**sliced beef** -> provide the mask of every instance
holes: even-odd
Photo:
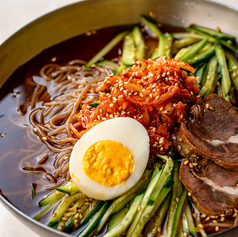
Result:
[[[221,166],[226,167],[224,168],[238,169],[238,110],[228,102],[219,96],[214,94],[209,96],[199,104],[192,106],[190,112],[191,118],[180,125],[180,127],[172,133],[172,139],[175,146],[182,156],[188,157],[192,154],[197,154],[210,159]]]
[[[182,181],[185,186],[191,193],[193,201],[195,202],[199,210],[208,215],[217,215],[228,211],[232,213],[233,208],[238,209],[238,170],[228,170],[220,166],[209,160],[205,159],[197,161],[196,166],[191,167],[188,163],[188,159],[183,159],[180,169],[180,177]]]

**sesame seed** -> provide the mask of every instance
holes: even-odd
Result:
[[[154,14],[151,10],[149,13],[149,16],[153,18],[154,16]]]
[[[47,140],[47,137],[42,137],[42,140],[45,141]]]
[[[206,108],[208,109],[209,108],[209,104],[206,104]]]
[[[193,164],[191,163],[189,163],[189,167],[192,168],[193,168]]]
[[[50,60],[53,62],[54,62],[58,59],[55,57],[54,57]]]
[[[191,192],[188,192],[188,196],[190,197],[192,195]]]
[[[88,206],[90,205],[90,202],[85,202],[84,204]]]
[[[183,162],[185,163],[183,164],[187,165],[189,162],[189,160],[187,160]]]
[[[63,227],[61,226],[58,227],[60,232],[61,231],[63,230]]]
[[[139,212],[141,210],[141,206],[138,206],[137,210],[138,209]]]
[[[219,231],[219,226],[216,226],[215,229],[215,231]]]
[[[209,217],[206,217],[205,221],[206,219],[206,221],[210,220],[210,216],[207,216]]]
[[[6,133],[2,133],[0,136],[3,137],[7,134]]]
[[[205,218],[206,216],[206,214],[202,214],[201,217],[201,218]]]
[[[178,150],[180,151],[182,147],[180,146],[182,145],[178,145]]]
[[[176,202],[178,203],[179,202],[179,198],[177,196],[176,198]]]
[[[203,226],[201,223],[199,224],[198,225],[199,228],[203,228]]]

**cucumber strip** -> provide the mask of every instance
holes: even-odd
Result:
[[[62,193],[70,194],[74,192],[79,192],[79,190],[76,185],[72,182],[70,182],[70,185],[62,187],[59,187],[55,188],[56,190]]]
[[[183,191],[183,187],[182,182],[181,182],[179,173],[180,167],[180,163],[178,161],[174,161],[173,177],[173,180],[175,184],[176,182],[177,190],[177,197],[180,197],[181,196]]]
[[[119,65],[111,61],[107,60],[104,60],[99,62],[95,65],[99,66],[106,67],[112,70],[112,71],[116,71],[118,69]]]
[[[228,57],[228,63],[229,61],[228,65],[229,65],[230,76],[234,85],[235,85],[235,86],[238,91],[238,63],[235,57],[232,55],[228,53],[226,53],[227,59]]]
[[[197,30],[203,33],[214,37],[219,39],[227,41],[227,40],[232,42],[235,43],[236,43],[236,38],[233,36],[228,35],[220,32],[214,31],[216,30],[208,29],[200,26],[194,25],[192,25],[189,27]]]
[[[142,215],[136,227],[133,232],[132,236],[130,237],[136,237],[140,235],[145,225],[150,219],[154,214],[161,204],[166,197],[173,186],[174,182],[172,180],[170,176],[169,176],[167,181],[166,183],[163,187],[161,191],[162,192],[157,191],[157,190],[160,185],[160,184],[156,187],[151,196],[151,198]],[[153,199],[153,202],[150,201]]]
[[[187,197],[184,204],[184,208],[183,208],[185,216],[186,216],[187,223],[188,227],[188,231],[195,237],[197,237],[198,236],[196,230],[195,226],[194,221],[190,207],[188,203]]]
[[[132,66],[135,62],[135,52],[136,50],[134,42],[132,35],[133,34],[129,34],[125,36],[123,45],[122,58],[122,64],[126,65],[127,66]]]
[[[153,221],[150,218],[150,220],[147,224],[145,228],[144,235],[146,237],[154,237],[158,232],[158,228],[161,228],[162,223],[169,208],[171,196],[171,191],[163,202],[161,206],[155,213],[155,217]]]
[[[59,200],[58,202],[56,201],[50,204],[46,207],[40,212],[32,218],[35,220],[38,220],[47,213],[54,207],[58,204]]]
[[[200,50],[207,44],[208,40],[208,38],[206,38],[191,46],[189,50],[179,59],[182,61],[188,62],[187,61],[192,59],[197,53]]]
[[[198,94],[204,97],[204,98],[208,96],[208,95],[213,93],[214,92],[217,85],[218,76],[217,73],[217,58],[215,54],[209,61],[207,66],[208,70],[207,76],[206,80]]]
[[[185,47],[190,46],[195,43],[199,41],[200,39],[189,37],[185,38],[179,40],[175,40],[172,46],[172,52],[173,54],[177,53],[180,49]]]
[[[138,60],[140,60],[145,57],[145,45],[142,33],[141,32],[139,27],[137,26],[136,25],[132,31],[132,37],[133,37],[136,48],[136,53],[135,58]]]
[[[126,65],[122,64],[121,64],[114,73],[114,75],[118,75],[124,70],[128,68]]]
[[[152,175],[154,176],[151,180],[147,188],[141,204],[141,208],[140,212],[137,213],[127,232],[127,237],[131,237],[132,236],[139,221],[146,207],[149,200],[150,196],[159,180],[162,172],[162,170],[160,170],[156,175]]]
[[[185,214],[183,212],[182,215],[182,222],[180,222],[178,228],[177,237],[184,237],[185,232],[188,234],[188,232],[187,231],[184,231],[184,223],[186,220]]]
[[[211,47],[207,49],[207,50],[197,54],[196,57],[192,58],[188,63],[189,64],[192,66],[195,66],[200,64],[200,63],[208,61],[215,53],[215,48],[216,47],[212,46]]]
[[[162,34],[161,32],[155,23],[151,22],[148,18],[143,15],[141,15],[141,17],[146,26],[151,31],[152,35],[154,38],[158,38],[159,39],[161,34]]]
[[[108,224],[108,231],[112,230],[114,228],[120,224],[125,217],[129,209],[128,207],[125,207],[118,212],[111,216]]]
[[[176,235],[176,234],[182,211],[183,207],[187,194],[187,190],[185,188],[179,200],[175,213],[174,218],[175,216],[174,220],[172,224],[172,228],[171,237],[177,236]],[[170,236],[169,234],[168,236]]]
[[[82,214],[81,222],[78,223],[80,223],[79,225],[75,224],[76,219],[78,219],[79,218],[78,213],[75,213],[74,217],[73,215],[71,220],[70,218],[69,220],[66,224],[65,230],[63,231],[70,233],[71,233],[88,223],[89,223],[88,221],[83,223],[83,222],[88,216],[96,206],[98,203],[98,201],[97,200],[93,200],[91,204],[92,205],[83,205],[80,210],[81,210]],[[68,230],[66,229],[68,224],[69,225],[70,225]],[[98,210],[100,210],[101,206]],[[93,215],[89,218],[90,219]],[[104,204],[104,203],[105,202],[101,203]],[[79,231],[82,232],[82,230]]]
[[[219,43],[223,46],[235,52],[236,54],[238,51],[237,47],[231,44],[224,40],[219,40]]]
[[[208,49],[213,45],[211,43],[207,43],[199,52],[200,53],[207,50]]]
[[[171,236],[172,232],[173,222],[174,222],[176,209],[178,204],[177,199],[180,198],[181,194],[181,192],[183,191],[179,190],[180,185],[179,183],[181,182],[179,178],[179,164],[177,161],[175,162],[174,163],[173,178],[174,184],[172,190],[172,196],[170,206],[168,213],[167,230],[168,236]]]
[[[124,219],[114,228],[105,235],[103,236],[106,237],[110,237],[119,236],[122,232],[126,230],[132,221],[134,217],[139,210],[138,209],[139,207],[145,192],[141,192],[143,193],[138,194],[135,198],[131,206]]]
[[[202,237],[207,237],[207,235],[205,231],[202,226],[200,214],[200,212],[195,206],[194,204],[193,207],[193,208],[195,212],[195,219],[196,225],[199,230],[200,233]]]
[[[196,83],[202,87],[206,79],[207,75],[206,68],[207,64],[205,62],[202,67],[201,67],[196,71],[195,76],[199,78],[196,80]]]
[[[76,212],[67,220],[69,221],[66,221],[64,229],[64,232],[72,233],[73,231],[77,229],[75,225],[74,224],[75,220],[79,218],[77,218],[78,216],[78,212],[74,211]],[[80,214],[85,214],[85,213],[89,208],[89,206],[87,205],[83,205],[80,210],[81,210],[82,213]]]
[[[189,50],[191,46],[189,46],[185,48],[181,48],[174,57],[174,59],[179,60],[180,60],[181,57]]]
[[[65,193],[60,193],[59,191],[55,191],[55,192],[49,195],[43,199],[39,202],[39,206],[42,207],[48,205],[53,202],[58,201],[56,200],[61,200],[65,195]],[[71,181],[69,182],[61,188],[66,187],[71,185]]]
[[[231,81],[229,73],[227,66],[225,54],[224,50],[221,45],[215,45],[215,49],[219,65],[221,66],[221,85],[223,89],[223,91],[225,95],[226,96],[229,92],[231,85]]]
[[[201,34],[201,32],[197,32],[195,31],[194,33],[194,29],[187,28],[187,30],[192,31],[192,33],[174,33],[174,37],[177,38],[194,38],[198,40],[201,40],[207,38],[208,36],[204,34]],[[209,37],[209,40],[207,41],[215,43],[218,41],[212,37]]]
[[[72,233],[74,231],[78,228],[80,227],[75,225],[75,221],[78,219],[79,215],[78,211],[77,213],[76,211],[68,220],[65,224],[65,227],[63,231],[68,233]],[[88,210],[90,211],[88,205],[83,205],[80,210],[81,211],[82,217],[88,214],[89,213]]]
[[[146,170],[144,174],[144,176],[145,178],[138,181],[136,185],[127,192],[115,200],[110,207],[106,212],[100,222],[95,232],[95,234],[99,233],[102,228],[109,218],[112,213],[116,213],[113,211],[117,210],[119,211],[117,207],[117,206],[130,196],[131,194],[135,193],[137,194],[141,192],[147,188],[149,181],[150,183],[150,179],[152,172],[152,170]]]
[[[173,39],[173,35],[168,33],[164,33],[160,35],[160,39],[158,44],[158,48],[156,49],[155,50],[151,57],[153,59],[155,59],[159,57],[164,55],[168,57],[171,57],[171,50]]]
[[[92,107],[97,107],[100,103],[100,101],[97,101],[91,104],[88,105]]]
[[[104,201],[99,201],[96,205],[89,213],[85,218],[80,224],[79,227],[83,226],[84,225],[88,222],[89,222],[92,217],[102,208],[105,203]]]
[[[36,183],[32,183],[31,196],[33,197],[31,197],[33,201],[34,202],[36,194],[36,185],[37,187]]]
[[[126,204],[128,204],[136,195],[136,193],[133,193],[128,196],[116,206],[111,214],[112,215],[116,213],[122,209],[122,208],[126,206]]]
[[[57,226],[64,213],[69,206],[74,202],[81,198],[83,198],[86,196],[81,193],[75,193],[77,194],[70,195],[70,196],[63,199],[62,201],[58,206],[54,212],[49,222],[48,221],[48,226],[54,228]]]
[[[85,199],[84,198],[80,199],[74,204],[72,208],[71,208],[67,211],[65,212],[63,220],[62,217],[56,228],[57,229],[61,231],[66,231],[65,228],[67,221],[68,221],[67,216],[71,216],[75,214],[75,211],[77,214],[77,209],[80,209],[83,205],[85,201]]]
[[[217,37],[210,36],[209,38],[209,42],[217,43],[223,45],[223,46],[228,48],[237,53],[237,48],[233,45],[224,40],[216,38]],[[199,31],[196,29],[190,27],[186,29],[190,31],[191,31],[205,38],[206,37],[208,37],[208,35],[200,31]]]
[[[85,228],[83,232],[78,235],[78,237],[88,237],[97,227],[101,218],[102,218],[105,213],[110,206],[111,204],[111,199],[110,201],[106,201],[99,211],[96,213],[92,220],[93,221],[90,221],[89,225]]]
[[[152,192],[154,191],[152,190],[158,189],[156,192],[162,189],[167,180],[167,179],[171,173],[171,172],[173,168],[173,162],[171,158],[164,156],[160,155],[156,155],[160,158],[166,160],[166,162],[165,167],[161,170],[151,179],[150,183],[147,188],[141,204],[141,211],[137,213],[127,233],[127,237],[131,237],[134,232],[135,229],[140,220],[141,217],[148,203],[154,203],[155,199],[155,193]],[[151,195],[152,193],[154,194],[152,195]]]
[[[226,95],[225,99],[229,102],[230,102],[230,96],[228,95]]]
[[[125,32],[122,32],[117,35],[102,49],[84,66],[86,67],[90,67],[94,64],[96,63],[110,51],[123,39],[126,34],[128,34],[128,31],[123,31]]]

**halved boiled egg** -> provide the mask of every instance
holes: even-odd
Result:
[[[93,198],[101,200],[106,200],[114,198],[124,193],[134,186],[139,180],[143,174],[147,165],[149,156],[149,137],[147,132],[143,125],[134,119],[125,117],[120,117],[104,121],[98,124],[85,133],[75,145],[70,158],[70,171],[71,177],[76,186],[86,195]]]

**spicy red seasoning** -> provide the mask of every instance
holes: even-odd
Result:
[[[184,62],[164,57],[160,57],[157,61],[152,59],[137,61],[135,65],[121,72],[120,75],[113,75],[105,79],[105,81],[99,85],[96,91],[100,93],[100,104],[96,107],[91,107],[87,102],[76,116],[81,125],[79,131],[74,134],[79,138],[87,131],[98,123],[111,118],[118,117],[130,117],[136,119],[144,125],[148,132],[150,139],[150,152],[164,154],[172,144],[170,138],[169,132],[171,128],[187,119],[187,112],[189,108],[195,101],[195,95],[199,90],[199,86],[195,83],[196,77],[188,75],[186,71],[194,72],[194,68]]]

